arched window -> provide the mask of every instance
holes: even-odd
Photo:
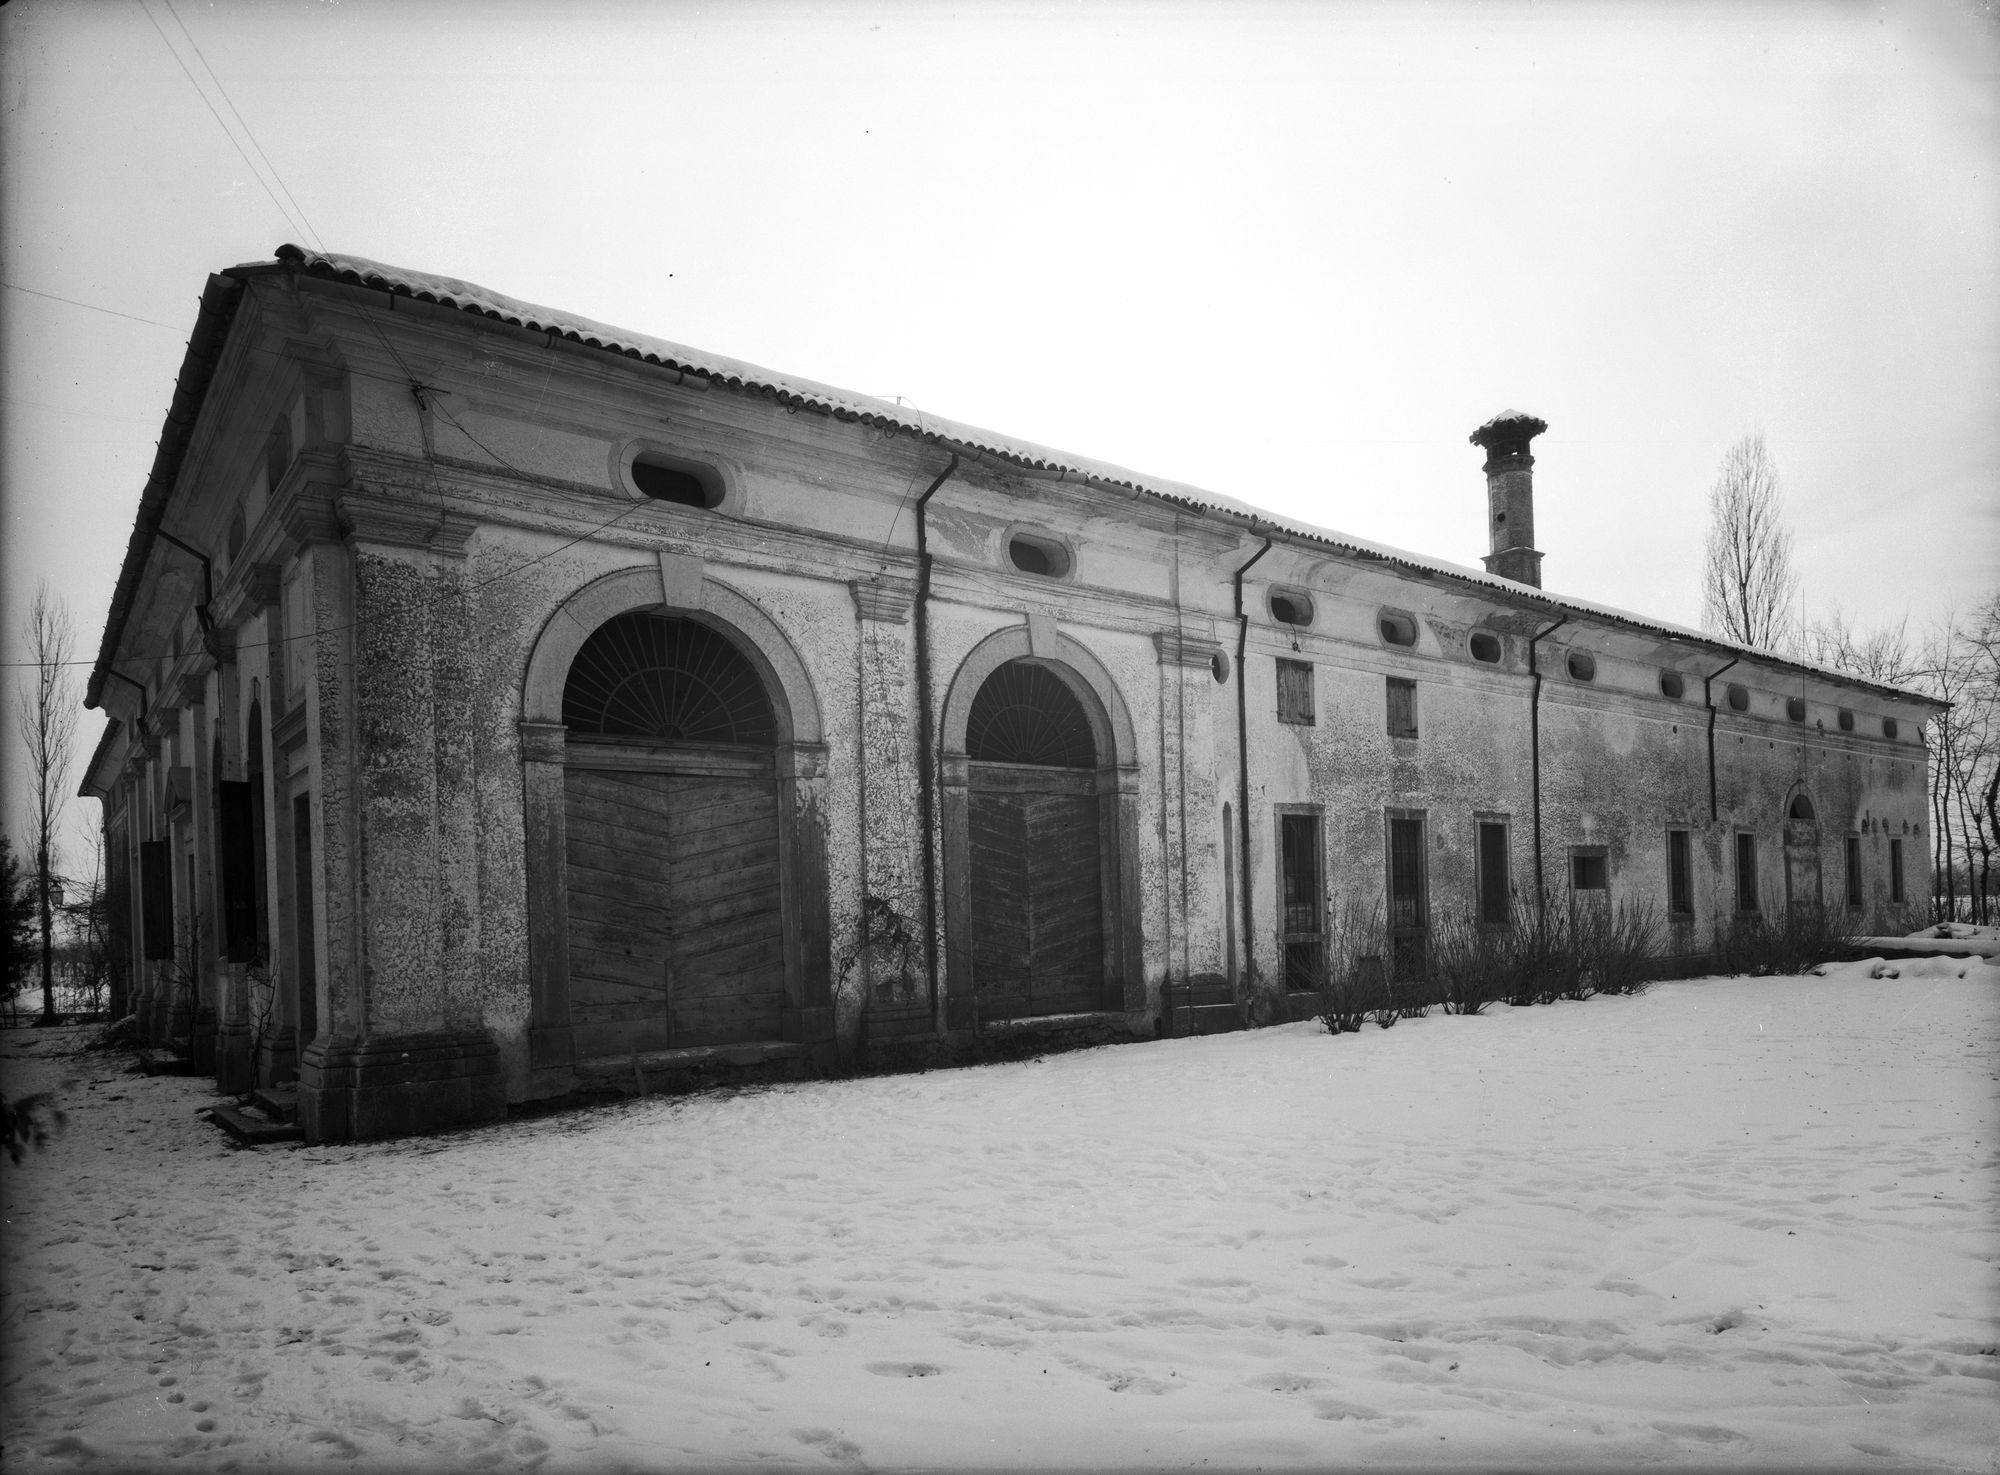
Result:
[[[1788,818],[1795,820],[1811,821],[1816,818],[1812,805],[1807,795],[1803,791],[1794,797],[1789,807]]]
[[[1063,680],[1044,667],[1016,659],[1001,666],[988,677],[974,699],[967,727],[967,755],[972,761],[1070,768],[1096,768],[1096,745],[1082,706]]]
[[[636,610],[609,620],[590,636],[574,658],[564,693],[563,722],[577,736],[645,741],[771,747],[776,741],[776,725],[770,701],[757,670],[732,642],[700,621]]]

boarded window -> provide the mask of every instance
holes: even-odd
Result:
[[[1280,722],[1301,725],[1315,725],[1315,708],[1313,690],[1313,668],[1311,663],[1278,658],[1276,662],[1277,694],[1277,717]]]
[[[1670,830],[1667,835],[1668,849],[1669,910],[1671,915],[1691,915],[1694,911],[1691,866],[1691,836],[1686,830]]]
[[[1890,899],[1894,904],[1906,901],[1903,859],[1903,841],[1899,838],[1892,838],[1889,843],[1890,851]]]
[[[1293,992],[1319,989],[1323,979],[1324,888],[1322,882],[1321,818],[1315,813],[1292,813],[1279,815],[1280,855],[1283,896],[1283,946],[1286,987]]]
[[[1740,912],[1755,912],[1759,910],[1759,895],[1757,873],[1756,841],[1753,834],[1742,832],[1736,835],[1736,910]]]
[[[1427,891],[1425,869],[1424,819],[1420,816],[1391,816],[1388,821],[1389,875],[1389,927],[1393,974],[1397,981],[1422,979],[1426,970]]]
[[[153,960],[171,960],[174,956],[174,912],[170,858],[168,841],[141,841],[140,855],[142,922],[144,957]]]
[[[1483,821],[1478,824],[1478,880],[1479,918],[1482,925],[1501,928],[1511,923],[1508,833],[1505,822]]]
[[[1845,839],[1846,885],[1846,902],[1849,907],[1858,908],[1864,905],[1861,838],[1857,835],[1847,835]]]
[[[1387,711],[1387,732],[1391,737],[1416,738],[1418,734],[1416,683],[1412,680],[1391,677],[1386,679]]]

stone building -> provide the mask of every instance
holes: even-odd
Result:
[[[1532,526],[1533,417],[1508,413],[1481,427],[1492,539],[1484,571],[1372,545],[1206,494],[416,272],[293,249],[209,278],[87,693],[112,718],[83,786],[101,802],[139,1020],[154,1039],[179,1039],[228,1091],[295,1079],[309,1139],[369,1137],[502,1115],[510,1103],[659,1081],[672,1071],[814,1069],[848,1052],[1023,1032],[1111,1038],[1293,1018],[1339,908],[1381,905],[1396,968],[1421,968],[1425,934],[1447,913],[1503,927],[1585,898],[1651,902],[1680,954],[1700,954],[1736,913],[1814,898],[1876,912],[1926,888],[1924,699],[1543,591]]]

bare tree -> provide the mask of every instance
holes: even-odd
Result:
[[[53,979],[53,916],[57,906],[56,837],[67,793],[79,707],[69,667],[74,645],[73,623],[65,603],[43,582],[37,591],[22,638],[30,657],[30,674],[20,689],[19,731],[27,754],[32,788],[27,830],[33,853],[33,877],[39,920],[44,1025],[56,1022]]]
[[[1795,633],[1798,576],[1792,561],[1792,534],[1785,520],[1776,467],[1760,432],[1740,438],[1726,453],[1710,493],[1710,517],[1703,576],[1703,626],[1712,633],[1761,649],[1785,649]]]
[[[1806,621],[1800,626],[1793,646],[1797,655],[1808,662],[1891,687],[1917,685],[1925,670],[1922,656],[1909,639],[1907,614],[1894,624],[1867,631],[1858,630],[1836,605],[1822,618]]]

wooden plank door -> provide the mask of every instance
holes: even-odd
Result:
[[[776,789],[772,778],[570,769],[566,777],[570,993],[577,1054],[585,1057],[781,1037],[784,993]]]
[[[971,955],[981,1018],[995,1019],[1099,1009],[1103,993],[1102,869],[1094,772],[974,763],[968,800],[972,881]]]

